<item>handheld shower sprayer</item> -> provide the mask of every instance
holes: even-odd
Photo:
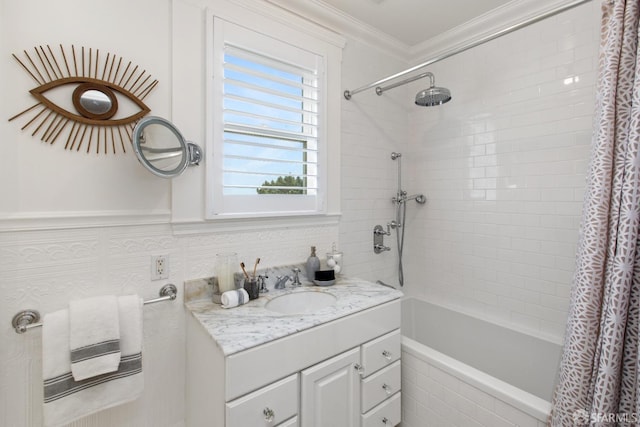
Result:
[[[391,152],[391,160],[397,160],[398,164],[398,186],[396,196],[391,199],[396,206],[396,218],[387,224],[387,228],[386,232],[379,224],[374,230],[374,253],[381,253],[383,249],[388,250],[382,243],[383,237],[391,234],[391,230],[394,229],[396,233],[396,237],[398,252],[398,275],[400,287],[404,285],[403,258],[404,237],[406,214],[406,202],[410,200],[414,200],[419,204],[425,204],[427,199],[423,194],[419,194],[407,195],[407,192],[402,189],[401,180],[402,176],[401,167],[401,153],[397,152]]]

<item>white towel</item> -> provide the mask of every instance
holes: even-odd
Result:
[[[119,365],[121,356],[118,305],[117,296],[103,296],[79,300],[69,301],[69,336],[71,356],[71,368],[74,380],[79,381],[103,374],[116,371]]]
[[[221,296],[222,308],[230,308],[247,303],[249,300],[249,296],[246,290],[241,289],[234,290],[223,292]]]
[[[45,315],[43,321],[43,367],[44,389],[44,427],[63,426],[73,421],[104,409],[131,401],[139,397],[143,390],[144,380],[142,369],[142,300],[136,295],[118,297],[118,314],[120,325],[121,360],[117,371],[81,381],[75,381],[72,375],[69,347],[69,313],[66,309]]]

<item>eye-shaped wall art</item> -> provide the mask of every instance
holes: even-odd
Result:
[[[126,145],[130,144],[135,123],[151,111],[142,100],[158,85],[158,80],[151,80],[151,76],[130,62],[125,65],[123,58],[109,53],[101,56],[100,51],[82,47],[78,50],[72,45],[70,50],[65,51],[62,44],[56,54],[48,45],[36,47],[30,55],[25,49],[23,61],[12,55],[27,73],[37,82],[38,86],[28,91],[39,102],[9,119],[10,122],[20,117],[26,121],[22,129],[34,128],[32,136],[39,136],[42,141],[51,144],[62,138],[65,142],[65,149],[70,150],[103,153],[122,151],[126,153]]]

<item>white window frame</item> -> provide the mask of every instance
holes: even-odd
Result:
[[[275,32],[267,32],[268,28],[256,29],[253,22],[250,29],[240,22],[213,14],[208,17],[205,46],[207,51],[206,113],[204,117],[211,118],[206,120],[206,147],[207,151],[205,197],[205,219],[211,219],[313,215],[326,215],[329,211],[327,204],[327,189],[329,185],[328,154],[329,150],[328,113],[328,82],[326,66],[328,60],[326,43],[319,40],[309,44],[310,37],[292,28],[280,28]],[[316,195],[257,195],[237,196],[224,195],[222,191],[222,165],[224,125],[222,118],[224,47],[227,43],[249,51],[278,53],[279,59],[295,63],[297,57],[305,55],[307,64],[314,58],[317,67],[319,84],[318,127],[318,189]],[[292,41],[297,41],[299,45],[294,45]]]

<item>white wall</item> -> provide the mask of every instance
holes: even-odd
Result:
[[[160,84],[145,100],[155,114],[166,117],[170,111],[171,76],[170,71],[170,0],[154,1],[147,0],[132,2],[121,0],[105,3],[86,2],[73,0],[55,1],[29,0],[25,2],[3,1],[0,18],[2,22],[0,44],[2,59],[0,66],[3,102],[0,108],[0,127],[3,143],[0,147],[0,154],[3,178],[0,182],[1,205],[0,218],[7,216],[37,216],[62,212],[104,212],[167,213],[169,206],[169,183],[157,179],[140,168],[131,152],[126,155],[118,154],[98,155],[64,150],[65,140],[59,140],[52,146],[31,135],[35,127],[20,130],[28,121],[20,118],[8,123],[7,119],[36,103],[28,92],[38,85],[10,55],[15,54],[24,61],[23,49],[36,60],[33,47],[49,45],[57,53],[61,43],[69,53],[71,46],[100,49],[103,59],[108,51],[148,71]]]
[[[342,101],[341,224],[278,228],[261,231],[218,231],[204,235],[175,236],[170,225],[171,185],[141,169],[132,153],[105,156],[65,151],[60,143],[47,146],[7,119],[33,103],[26,92],[35,85],[10,56],[32,46],[63,43],[97,47],[116,53],[147,69],[161,83],[146,100],[154,114],[172,118],[172,72],[183,65],[172,63],[172,2],[152,0],[97,2],[28,0],[0,2],[0,84],[3,101],[0,105],[0,197],[0,426],[41,426],[41,331],[35,330],[19,336],[8,326],[12,316],[23,308],[36,308],[44,314],[64,307],[69,299],[93,295],[138,293],[147,298],[155,297],[161,284],[212,275],[214,254],[233,249],[248,261],[260,256],[268,266],[304,260],[312,243],[324,254],[335,240],[344,252],[346,274],[397,283],[395,241],[385,239],[394,251],[374,256],[370,246],[373,225],[385,225],[394,215],[390,199],[396,191],[396,164],[389,158],[391,151],[403,151],[405,188],[412,193],[423,192],[431,199],[426,206],[410,205],[408,216],[406,291],[467,311],[556,336],[565,317],[589,140],[597,31],[596,2],[433,66],[439,84],[452,88],[454,100],[440,109],[414,109],[411,98],[419,86],[398,88],[378,98],[371,90]],[[91,417],[75,426],[181,426],[184,421],[184,311],[179,301],[145,307],[145,392],[141,400]],[[349,38],[343,54],[342,87],[356,88],[406,67],[403,58],[383,52],[356,38]],[[149,281],[150,255],[169,254],[171,275],[168,281]],[[558,82],[576,73],[582,80],[562,93]],[[197,141],[202,134],[189,123],[186,137]],[[193,105],[193,115],[202,114],[202,105]],[[537,89],[553,93],[537,97]]]
[[[412,191],[426,192],[429,200],[426,209],[414,208],[407,241],[409,292],[440,304],[559,340],[564,332],[590,145],[599,35],[599,2],[591,2],[433,65],[430,69],[436,75],[436,84],[450,88],[454,99],[444,106],[412,111],[409,118]]]
[[[366,268],[381,259],[371,253],[370,231],[377,222],[388,220],[386,211],[368,219],[366,228],[342,227],[335,224],[289,226],[285,223],[262,230],[243,231],[236,227],[204,234],[175,235],[171,226],[171,184],[148,173],[139,166],[131,150],[127,154],[99,155],[64,151],[64,141],[49,146],[19,128],[25,123],[5,120],[33,104],[28,91],[36,85],[11,56],[40,45],[83,45],[119,55],[146,69],[160,84],[145,101],[155,114],[172,119],[173,73],[186,65],[173,63],[172,40],[174,4],[168,0],[113,1],[104,3],[69,0],[51,1],[0,2],[0,83],[4,101],[0,104],[0,164],[2,176],[0,183],[0,344],[0,426],[42,426],[41,329],[35,329],[18,336],[10,326],[11,317],[21,309],[34,308],[45,314],[65,307],[70,299],[107,294],[139,294],[146,299],[154,298],[163,283],[175,283],[181,291],[183,280],[212,276],[215,253],[235,250],[246,263],[261,257],[261,266],[278,265],[304,261],[311,245],[317,245],[320,255],[330,250],[333,242],[345,251],[345,272],[374,279],[385,270]],[[145,392],[136,402],[108,410],[71,425],[96,427],[179,426],[184,424],[184,373],[185,369],[184,312],[181,293],[175,302],[152,305],[144,308],[145,339],[144,350]],[[393,194],[386,191],[379,193],[373,183],[362,193],[358,191],[362,177],[393,176],[383,170],[393,166],[387,156],[398,141],[386,134],[384,125],[363,135],[353,130],[358,120],[363,128],[384,120],[406,124],[406,115],[397,113],[396,106],[387,105],[370,110],[362,105],[343,134],[346,184],[342,204],[356,198],[367,203],[372,193],[385,200]],[[378,67],[384,74],[405,66],[403,62],[355,40],[349,40],[345,49],[343,71],[346,83],[353,87],[378,76]],[[150,256],[156,254],[169,254],[170,279],[150,282]],[[186,138],[198,141],[205,132],[194,125],[202,119],[202,104],[193,103],[193,119],[180,124]],[[360,168],[351,167],[362,154],[359,149],[378,163],[372,168],[363,162]],[[361,210],[351,207],[358,215],[344,214],[351,224],[357,224]],[[372,139],[381,157],[366,152]],[[204,26],[203,13],[194,26]],[[194,52],[180,52],[182,58]]]

